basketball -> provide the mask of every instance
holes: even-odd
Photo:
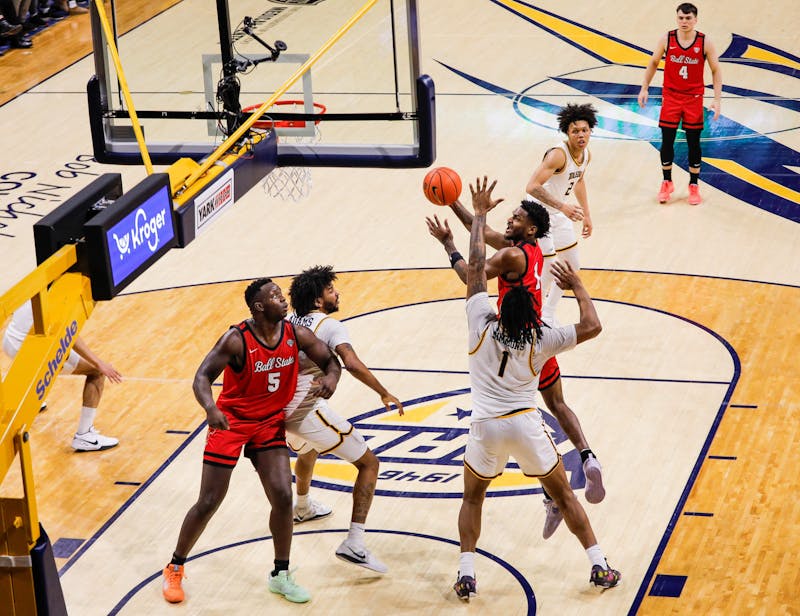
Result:
[[[449,205],[459,198],[462,188],[462,184],[460,176],[452,169],[445,167],[438,167],[429,171],[425,177],[423,183],[423,191],[427,199],[435,205]]]

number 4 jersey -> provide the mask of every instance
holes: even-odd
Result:
[[[469,332],[469,367],[472,401],[472,422],[503,416],[514,411],[537,408],[537,393],[540,370],[549,358],[574,347],[576,343],[575,326],[571,325],[557,328],[542,327],[542,337],[533,344],[517,344],[507,339],[499,325],[495,311],[489,302],[487,292],[474,294],[467,300],[466,307]]]
[[[231,327],[240,333],[244,343],[243,368],[237,372],[230,364],[225,367],[223,375],[223,388],[216,405],[224,412],[229,413],[240,419],[262,420],[282,412],[294,395],[297,383],[298,369],[298,348],[294,327],[286,321],[281,322],[282,329],[280,339],[274,347],[269,347],[257,339],[248,320]]]

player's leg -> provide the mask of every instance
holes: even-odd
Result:
[[[584,434],[579,420],[576,415],[564,400],[559,368],[555,358],[551,358],[542,369],[540,382],[551,380],[550,385],[539,390],[547,407],[557,420],[571,442],[580,453],[586,482],[585,496],[587,501],[594,504],[601,502],[604,498],[605,492],[602,480],[602,468],[594,453],[591,449]],[[546,378],[555,370],[559,375],[554,379]]]
[[[282,595],[291,602],[302,603],[309,601],[311,597],[308,591],[297,584],[289,570],[289,563],[293,529],[291,471],[287,446],[275,440],[263,444],[263,448],[246,450],[246,455],[251,458],[271,507],[269,526],[272,535],[275,555],[275,569],[268,575],[269,591]]]
[[[700,137],[701,129],[685,128],[688,151],[688,160],[690,176],[689,193],[688,202],[692,205],[699,205],[702,201],[699,191],[699,179],[701,164],[701,144]]]
[[[551,233],[548,233],[546,236],[537,240],[543,255],[543,265],[541,277],[541,294],[543,303],[544,303],[552,287],[555,286],[554,277],[551,269],[552,265],[556,258],[556,254],[555,245]]]
[[[304,442],[293,442],[293,437],[287,424],[287,438],[290,446],[297,454],[294,467],[297,499],[293,513],[294,523],[302,523],[326,517],[332,513],[331,507],[310,497],[310,488],[314,469],[318,455],[317,451]]]
[[[672,168],[674,157],[674,144],[682,113],[681,104],[673,95],[665,95],[662,104],[659,121],[662,134],[662,139],[660,151],[660,156],[663,180],[658,195],[658,203],[667,203],[674,189],[674,185],[672,181]]]
[[[65,362],[62,373],[81,375],[86,377],[83,389],[81,413],[77,430],[73,438],[72,447],[77,451],[85,451],[104,450],[116,446],[120,442],[116,438],[103,435],[94,427],[94,422],[102,395],[104,389],[105,377],[100,371],[74,351],[72,351]]]
[[[551,216],[551,228],[550,232],[557,256],[560,261],[568,261],[575,271],[580,270],[577,236],[576,238],[573,222],[561,213],[555,216]],[[564,290],[559,287],[553,278],[548,290],[547,297],[543,299],[542,320],[549,325],[556,325],[555,316],[557,304],[563,296]]]
[[[508,460],[508,454],[504,451],[502,439],[505,420],[490,420],[472,423],[464,455],[464,488],[458,520],[460,547],[459,568],[454,589],[460,599],[466,601],[477,594],[475,566],[474,562],[477,544],[481,531],[482,507],[486,493],[492,479],[500,475]]]
[[[170,562],[163,571],[162,592],[165,600],[171,603],[183,602],[185,595],[182,586],[182,580],[185,576],[184,567],[189,553],[223,500],[227,491],[235,463],[228,465],[204,462],[203,466],[200,491],[197,501],[188,511],[183,521],[174,553]]]
[[[585,511],[570,487],[564,468],[563,463],[559,460],[554,470],[546,476],[540,477],[540,481],[562,512],[568,528],[578,539],[585,550],[592,566],[589,582],[602,589],[610,588],[619,584],[621,577],[619,572],[610,568],[604,553],[598,543]]]

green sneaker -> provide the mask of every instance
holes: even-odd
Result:
[[[274,593],[283,595],[288,600],[295,603],[303,603],[307,602],[311,599],[311,595],[307,590],[296,584],[293,577],[287,570],[281,570],[277,576],[268,575],[268,580],[269,590]]]

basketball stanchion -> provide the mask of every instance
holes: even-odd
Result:
[[[313,185],[310,167],[299,167],[288,166],[276,168],[262,180],[262,187],[266,195],[296,202],[305,198],[309,195]],[[279,120],[273,121],[268,119],[267,113],[261,119],[254,123],[254,128],[267,129],[277,129],[306,128],[307,120]],[[314,119],[314,131],[312,135],[282,135],[278,132],[278,143],[312,144],[320,141],[319,119]],[[290,113],[305,113],[305,104],[303,100],[280,100],[275,102],[274,106],[284,107],[283,111]],[[326,111],[326,106],[320,103],[314,102],[315,115],[323,115]],[[252,112],[258,109],[261,105],[254,105],[241,110],[245,112]]]

